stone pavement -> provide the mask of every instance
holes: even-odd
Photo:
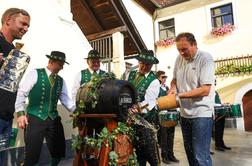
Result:
[[[210,156],[212,156],[213,164],[213,166],[252,166],[252,132],[248,132],[242,131],[232,128],[225,128],[224,135],[225,133],[224,138],[226,145],[231,147],[232,149],[233,150],[229,151],[222,152],[214,150],[214,141],[212,141],[212,150],[215,154]],[[188,166],[188,164],[185,153],[182,140],[182,136],[180,127],[176,127],[175,136],[175,140],[174,151],[175,155],[180,161],[179,163],[175,163],[167,164],[162,163],[161,166]],[[62,161],[59,165],[60,166],[71,166],[72,164],[72,159]]]

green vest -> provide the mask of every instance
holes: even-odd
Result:
[[[166,87],[166,91],[162,88],[160,86],[159,97],[164,96],[168,95],[167,94],[168,87]]]
[[[49,118],[54,119],[58,116],[57,105],[57,103],[61,93],[63,84],[63,79],[59,76],[57,75],[55,82],[53,86],[51,85],[48,77],[46,72],[44,68],[40,69],[37,69],[37,73],[38,77],[36,84],[34,86],[31,90],[28,96],[29,102],[28,106],[27,107],[27,113],[35,116],[43,120],[46,120],[49,116]]]
[[[81,73],[81,85],[90,81],[92,76],[92,75],[89,70],[90,69],[84,69],[86,70],[82,70]],[[98,75],[101,76],[106,73],[105,71],[101,70],[100,71]]]
[[[220,96],[219,95],[217,91],[215,91],[215,103],[220,104],[221,104]]]
[[[156,75],[151,71],[147,77],[147,78],[142,79],[136,86],[135,80],[137,75],[137,71],[135,70],[136,71],[131,71],[129,75],[128,81],[129,81],[135,86],[137,93],[138,98],[138,102],[140,102],[144,100],[144,97],[147,89],[152,81],[156,79]]]

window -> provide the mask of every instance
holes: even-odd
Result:
[[[229,24],[234,25],[233,16],[233,12],[232,5],[231,3],[229,4],[223,5],[218,7],[212,8],[211,11],[212,26],[213,28],[220,27],[226,24]]]
[[[159,40],[170,39],[175,37],[175,26],[174,19],[170,19],[168,20],[164,20],[166,21],[159,22]]]

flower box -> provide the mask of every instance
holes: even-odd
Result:
[[[226,35],[232,33],[232,30],[233,32],[235,28],[234,25],[230,24],[226,24],[220,27],[213,28],[211,32],[211,36],[216,37],[218,37]]]
[[[171,39],[166,39],[157,41],[155,44],[156,46],[161,47],[167,47],[173,45],[175,42],[174,38],[169,38]]]

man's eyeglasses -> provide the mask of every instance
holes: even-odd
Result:
[[[160,78],[165,79],[167,78],[167,76],[163,76]]]

